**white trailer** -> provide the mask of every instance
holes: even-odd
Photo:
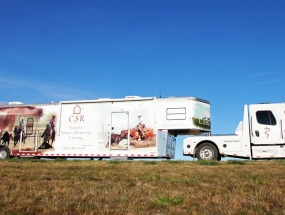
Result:
[[[162,98],[148,97],[128,96],[121,99],[107,99],[72,101],[63,101],[58,103],[42,104],[24,104],[17,102],[0,106],[0,122],[1,136],[3,140],[0,150],[0,158],[13,157],[24,157],[54,158],[58,157],[71,158],[120,158],[124,159],[135,158],[165,158],[170,159],[175,157],[176,136],[184,134],[196,135],[201,133],[210,131],[210,105],[208,101],[193,97],[180,97]]]
[[[281,103],[277,104],[260,104],[244,105],[244,112],[243,121],[240,122],[236,130],[234,135],[214,135],[194,137],[189,137],[183,140],[183,154],[186,156],[190,156],[205,160],[219,160],[223,157],[233,157],[249,159],[280,159],[285,158],[285,142],[284,138],[285,132],[285,103]]]

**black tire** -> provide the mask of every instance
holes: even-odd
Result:
[[[220,160],[220,154],[219,154],[217,149],[213,144],[209,143],[203,143],[197,148],[196,152],[196,156],[198,159],[199,160]]]
[[[6,147],[1,147],[0,150],[0,159],[6,159],[10,157],[10,152],[8,148]]]

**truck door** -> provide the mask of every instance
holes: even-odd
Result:
[[[38,119],[37,117],[21,116],[19,118],[20,125],[19,126],[20,130],[14,138],[14,144],[18,142],[19,142],[19,152],[36,152],[38,143],[38,138],[37,125]],[[16,136],[16,141],[15,139]]]
[[[109,144],[110,142],[109,148],[112,149],[128,149],[129,147],[129,112],[112,112],[111,115],[111,134],[109,138]]]
[[[284,139],[282,139],[282,123],[281,108],[272,108],[267,106],[269,105],[252,105],[254,106],[250,106],[250,117],[251,129],[252,143],[257,145],[262,144],[262,145],[271,144],[280,144],[284,143]]]

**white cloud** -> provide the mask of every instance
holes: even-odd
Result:
[[[10,102],[9,98],[15,98],[18,100],[29,98],[29,100],[38,99],[49,101],[72,100],[95,99],[99,97],[107,97],[104,95],[86,90],[67,86],[58,86],[50,84],[48,85],[35,80],[31,80],[15,79],[16,78],[10,79],[0,78],[0,91],[5,92],[1,98]]]
[[[277,79],[279,80],[265,81],[256,83],[249,85],[251,87],[260,85],[274,83],[281,82],[285,82],[285,79]]]

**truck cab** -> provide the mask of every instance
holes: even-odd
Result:
[[[285,129],[284,119],[285,113],[285,104],[260,104],[244,105],[244,113],[243,120],[238,125],[234,134],[230,135],[213,135],[194,137],[189,137],[184,139],[183,148],[183,154],[186,156],[190,156],[205,160],[219,160],[223,157],[232,157],[248,159],[262,159],[285,158],[285,143],[284,139]]]

